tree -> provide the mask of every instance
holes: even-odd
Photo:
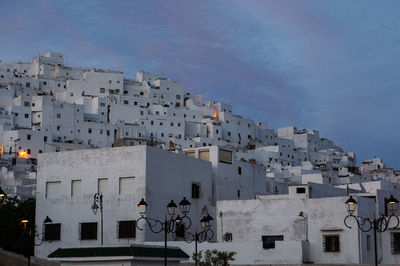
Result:
[[[4,205],[0,206],[0,247],[6,250],[26,255],[29,251],[29,254],[33,254],[34,245],[33,244],[34,239],[27,234],[30,232],[35,232],[35,199],[30,199],[22,201],[15,197],[9,197]],[[22,218],[29,220],[29,222],[25,231],[21,223]]]
[[[237,253],[235,252],[219,251],[215,249],[213,250],[206,250],[204,253],[204,257],[203,255],[203,251],[198,252],[197,254],[193,252],[192,258],[196,261],[197,259],[198,265],[203,266],[211,266],[209,265],[218,266],[226,266],[230,265],[228,261],[234,261],[234,255]]]

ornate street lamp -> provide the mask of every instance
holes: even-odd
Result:
[[[7,198],[7,194],[3,191],[1,187],[0,188],[0,207],[4,204],[5,204]]]
[[[164,231],[164,262],[165,266],[167,265],[167,239],[168,233],[172,233],[175,240],[175,236],[178,226],[184,226],[183,229],[185,231],[190,228],[191,224],[191,219],[187,215],[190,210],[190,202],[184,197],[179,204],[179,208],[184,216],[181,217],[178,215],[175,217],[178,207],[173,200],[166,206],[169,217],[165,216],[164,222],[153,218],[146,217],[146,213],[148,205],[144,199],[142,198],[140,202],[137,204],[139,212],[141,216],[137,221],[136,226],[139,230],[145,229],[139,225],[139,220],[144,220],[150,230],[154,233],[159,233]]]
[[[100,208],[101,220],[101,245],[103,245],[103,197],[102,193],[95,193],[94,195],[94,199],[93,204],[91,207],[92,210],[95,215],[96,215],[99,208]],[[98,202],[99,204],[99,205],[97,204]]]
[[[392,219],[397,223],[392,229],[397,229],[399,225],[400,221],[396,214],[397,209],[399,204],[398,200],[391,195],[389,199],[385,198],[385,202],[390,214],[388,217],[383,215],[377,219],[375,215],[372,221],[369,217],[365,217],[354,215],[357,206],[357,202],[351,195],[345,203],[347,212],[350,214],[344,218],[344,223],[346,227],[351,228],[348,224],[348,220],[353,219],[355,220],[359,229],[363,232],[368,232],[372,230],[374,231],[374,243],[375,261],[375,265],[378,265],[377,254],[377,233],[381,233],[387,230]]]
[[[197,250],[198,243],[201,243],[206,241],[210,243],[214,236],[214,233],[212,229],[211,230],[213,218],[208,213],[207,216],[202,216],[204,217],[200,220],[200,224],[203,231],[197,232],[197,229],[194,235],[188,232],[188,233],[184,235],[184,241],[188,243],[195,241],[195,265],[197,266],[198,260],[198,248]]]
[[[24,234],[27,239],[29,239],[33,238],[31,241],[33,240],[33,244],[34,246],[38,246],[42,245],[45,239],[45,232],[40,233],[31,235],[33,234],[30,227],[28,231],[28,228],[29,220],[25,218],[22,218],[20,222],[22,224],[23,228],[25,234]],[[54,222],[48,217],[50,216],[46,216],[45,221],[44,219],[43,224],[46,224]],[[28,245],[27,252],[28,262],[28,266],[30,266],[30,250]],[[35,243],[35,238],[36,238],[40,241],[37,243]],[[28,244],[31,243],[30,240],[29,240],[24,242]]]

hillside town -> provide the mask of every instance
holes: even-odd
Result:
[[[126,78],[123,72],[95,68],[89,69],[65,66],[63,54],[50,52],[33,58],[32,62],[0,62],[0,187],[7,197],[15,196],[22,200],[36,198],[36,229],[44,234],[44,239],[36,239],[35,256],[69,265],[95,265],[100,262],[109,265],[116,261],[123,265],[151,265],[162,265],[164,241],[164,234],[154,233],[144,219],[150,217],[162,221],[167,220],[167,204],[176,202],[174,211],[168,213],[170,219],[182,219],[168,235],[168,251],[176,255],[168,257],[168,265],[182,265],[195,262],[191,256],[199,250],[231,251],[236,253],[231,264],[246,265],[320,263],[335,264],[371,264],[375,261],[384,264],[400,264],[400,229],[396,229],[396,219],[387,220],[389,230],[374,235],[374,230],[359,230],[358,222],[345,219],[360,216],[373,220],[382,217],[396,218],[399,213],[392,199],[400,199],[400,171],[386,167],[381,158],[372,158],[358,163],[355,153],[322,136],[317,129],[300,129],[292,125],[274,130],[265,121],[257,121],[235,114],[233,106],[185,91],[184,85],[160,74],[138,71],[134,79]],[[198,233],[208,231],[208,236],[198,242]],[[187,243],[186,235],[196,239],[196,245]],[[349,197],[357,202],[350,210]],[[213,217],[207,220],[207,230],[203,231],[206,217]],[[145,199],[146,205],[138,204]],[[138,211],[144,205],[146,210]]]

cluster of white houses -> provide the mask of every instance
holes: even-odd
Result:
[[[305,262],[326,263],[370,263],[374,261],[373,234],[359,231],[356,224],[349,230],[342,221],[347,214],[344,203],[351,193],[358,201],[357,214],[370,217],[388,214],[384,204],[390,195],[400,198],[399,172],[386,168],[380,159],[365,160],[358,168],[355,153],[344,151],[330,140],[320,137],[318,131],[287,127],[272,131],[265,122],[258,122],[233,114],[231,105],[203,100],[202,96],[185,93],[183,85],[158,74],[138,72],[135,80],[125,79],[122,72],[94,69],[71,68],[64,65],[62,54],[48,53],[34,58],[32,63],[0,62],[0,183],[4,192],[25,198],[35,196],[37,201],[36,216],[38,230],[45,232],[47,241],[35,249],[36,256],[61,261],[66,264],[92,263],[97,260],[119,260],[122,264],[140,261],[139,265],[145,265],[146,256],[139,251],[162,240],[164,234],[155,234],[146,228],[142,231],[136,229],[136,221],[141,217],[136,207],[141,198],[147,199],[148,207],[147,215],[163,220],[166,213],[165,205],[172,200],[178,202],[185,196],[191,203],[190,217],[193,223],[188,232],[194,233],[201,230],[199,220],[209,213],[214,219],[214,243],[201,243],[199,249],[216,249],[237,252],[234,263],[241,264],[301,263]],[[379,263],[400,264],[400,230],[391,230],[377,236]],[[102,230],[99,217],[91,211],[94,193],[102,193],[104,202]],[[171,236],[169,245],[178,246],[190,256],[193,252],[193,246]],[[104,249],[114,257],[106,259],[89,248],[101,247],[101,237]],[[128,246],[143,255],[126,254]],[[48,215],[53,223],[40,224]],[[178,252],[174,263],[185,257]]]

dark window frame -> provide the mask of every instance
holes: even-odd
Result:
[[[323,251],[326,252],[340,252],[340,235],[338,234],[333,234],[331,235],[323,235]]]
[[[126,220],[122,221],[118,221],[118,238],[121,239],[129,239],[136,238],[136,221],[134,220]]]
[[[86,223],[80,223],[80,240],[97,240],[98,228],[98,223],[96,222],[88,222]],[[90,231],[91,229],[92,231],[92,232]]]

